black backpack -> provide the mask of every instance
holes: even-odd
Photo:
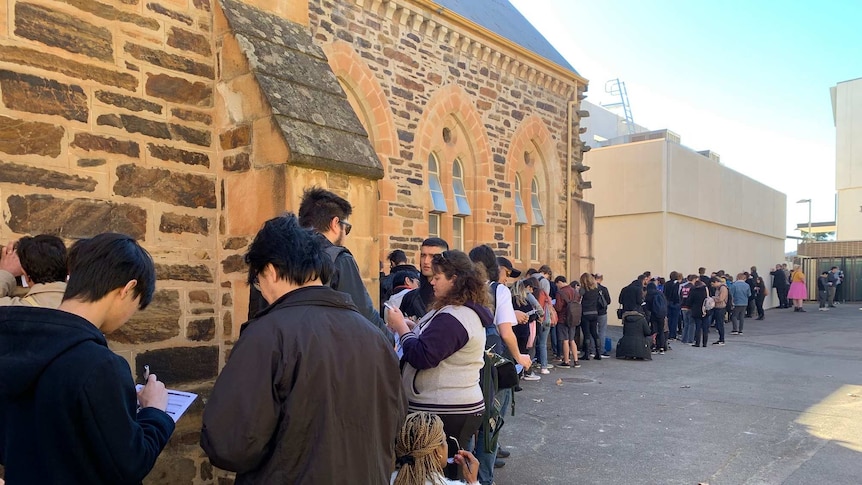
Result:
[[[656,318],[661,319],[665,318],[667,315],[667,300],[662,292],[657,292],[653,298],[652,307],[652,313]]]

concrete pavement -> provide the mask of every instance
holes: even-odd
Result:
[[[509,417],[502,433],[502,443],[512,454],[505,467],[496,471],[496,484],[771,484],[862,484],[862,312],[859,304],[845,304],[825,313],[817,311],[816,305],[806,305],[807,313],[796,313],[791,310],[768,310],[764,321],[746,320],[743,336],[726,335],[726,346],[711,345],[718,337],[713,328],[708,348],[695,348],[672,340],[673,350],[645,362],[611,359],[583,362],[581,369],[554,369],[539,382],[522,382],[523,391],[516,394],[516,417]],[[620,326],[608,329],[615,342],[622,335]]]

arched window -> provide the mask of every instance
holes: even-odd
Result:
[[[531,185],[531,208],[532,212],[531,239],[531,261],[539,261],[539,249],[538,244],[540,227],[545,224],[539,200],[539,186],[537,178],[534,177]]]
[[[428,163],[428,178],[431,200],[429,219],[429,237],[440,237],[440,214],[447,212],[447,206],[440,179],[439,163],[435,154],[430,153]]]
[[[471,209],[467,197],[464,184],[463,168],[460,160],[455,160],[452,167],[453,187],[453,191],[455,202],[455,214],[453,218],[453,248],[463,250],[464,248],[465,217],[471,215]]]
[[[522,245],[521,241],[523,228],[528,222],[526,211],[524,207],[522,195],[521,196],[522,187],[520,175],[516,173],[515,176],[514,188],[515,210],[515,229],[513,245],[513,255],[515,259],[519,261],[522,260]]]

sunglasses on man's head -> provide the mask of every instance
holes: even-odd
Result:
[[[447,250],[433,256],[432,259],[432,263],[437,264],[439,264],[444,263],[448,261],[448,255],[449,251]]]

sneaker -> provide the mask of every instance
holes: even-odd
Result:
[[[559,367],[564,368],[570,368],[571,366],[572,365],[566,362],[564,362],[559,364]]]
[[[718,343],[719,346],[724,346],[725,344],[725,342],[723,341],[721,341],[719,342]]]
[[[546,369],[553,369],[554,367],[554,365],[550,364],[546,364],[548,365],[542,366]]]
[[[582,366],[580,365],[579,361],[575,361],[573,364],[574,369],[575,368],[578,368]]]
[[[524,375],[523,379],[527,381],[537,381],[541,379],[541,377],[535,374]]]
[[[610,354],[608,353],[602,353],[602,355],[601,353],[602,357],[610,357]]]
[[[740,331],[739,330],[738,335],[743,335],[743,333],[744,332]]]
[[[737,331],[733,331],[732,330],[731,335],[738,335],[741,333]]]
[[[540,371],[541,374],[545,375],[550,374],[549,370],[546,368],[542,368]]]
[[[661,350],[663,351],[659,351],[659,355],[665,355],[665,351]]]
[[[718,345],[722,344],[722,342],[716,341],[717,342],[713,342],[712,345]]]

